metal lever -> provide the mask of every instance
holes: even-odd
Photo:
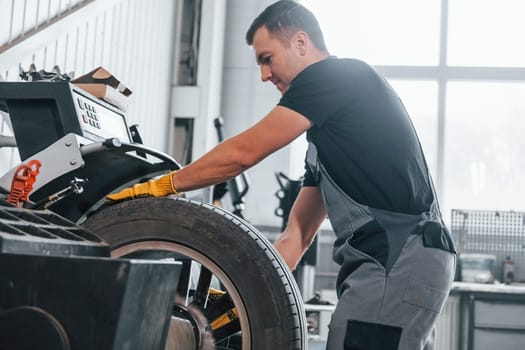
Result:
[[[30,209],[46,209],[51,205],[73,194],[80,195],[84,190],[84,185],[89,181],[86,179],[81,179],[76,177],[70,181],[70,185],[64,189],[37,202]]]

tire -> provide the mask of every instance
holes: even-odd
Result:
[[[110,244],[113,257],[160,259],[172,258],[183,262],[168,339],[181,339],[177,331],[181,318],[189,320],[193,327],[193,340],[170,348],[187,350],[202,349],[284,350],[306,349],[306,323],[299,291],[291,274],[271,244],[261,233],[244,221],[224,210],[210,205],[179,197],[162,197],[158,198],[144,198],[121,203],[108,207],[88,218],[82,225]],[[237,311],[238,319],[221,328],[210,331],[210,324],[221,314],[234,306]],[[210,286],[227,292],[229,304],[219,307],[207,297],[203,300],[195,295],[209,294]],[[197,273],[199,284],[191,282],[195,265],[201,268]]]

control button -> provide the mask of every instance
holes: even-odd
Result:
[[[77,101],[80,109],[83,110],[85,110],[83,103],[79,97],[77,97]]]

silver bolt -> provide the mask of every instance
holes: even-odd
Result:
[[[70,162],[70,165],[76,165],[77,164],[77,160],[73,159],[74,160],[70,160],[69,164]]]
[[[66,141],[65,144],[66,147],[70,147],[72,144],[72,142],[70,141]]]

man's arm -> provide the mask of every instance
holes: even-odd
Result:
[[[317,187],[311,187],[307,186],[302,188],[291,210],[287,227],[273,245],[284,259],[290,270],[294,270],[303,255],[312,242],[321,224],[326,217],[326,211],[322,199],[322,195]]]
[[[181,169],[170,173],[158,178],[126,188],[119,192],[106,196],[111,200],[121,200],[146,196],[164,196],[200,188],[223,182],[236,176],[257,163],[270,154],[288,144],[311,127],[311,123],[307,118],[296,112],[285,107],[277,106],[271,112],[255,125],[243,132],[222,142],[196,161]]]
[[[179,192],[196,189],[222,182],[241,173],[259,162],[267,156],[293,141],[310,127],[311,123],[307,118],[292,110],[281,106],[276,106],[271,112],[255,125],[241,133],[220,143],[199,159],[173,174],[173,187]]]

